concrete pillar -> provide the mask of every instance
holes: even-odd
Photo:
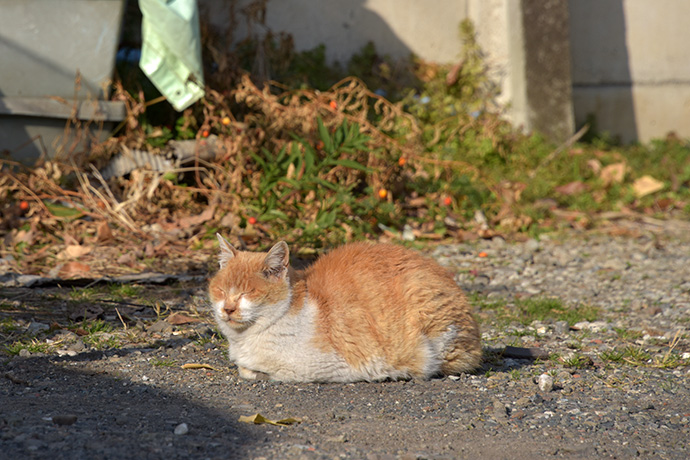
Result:
[[[494,67],[494,77],[500,80],[502,88],[501,102],[508,105],[507,116],[515,124],[528,131],[537,131],[552,141],[561,142],[569,138],[574,133],[574,119],[572,101],[569,33],[568,28],[568,3],[563,0],[469,0],[468,15],[474,22],[479,33],[479,42],[487,52],[489,65]]]

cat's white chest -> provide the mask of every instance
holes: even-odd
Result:
[[[312,302],[307,301],[297,313],[288,313],[280,317],[272,324],[263,328],[249,329],[239,334],[229,335],[229,357],[240,367],[268,374],[271,378],[284,381],[300,381],[309,380],[316,381],[351,380],[352,370],[345,360],[333,351],[324,351],[314,346],[316,307]]]

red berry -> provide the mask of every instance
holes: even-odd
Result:
[[[447,196],[443,199],[443,204],[446,206],[450,206],[452,204],[452,200],[451,197]]]
[[[257,223],[257,219],[253,216],[248,218],[248,223],[251,225],[255,225]]]
[[[19,206],[20,210],[24,211],[28,210],[29,206],[28,202],[26,201],[21,201],[19,204]]]

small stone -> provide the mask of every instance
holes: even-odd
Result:
[[[540,391],[545,392],[549,392],[553,390],[554,384],[553,379],[550,375],[546,374],[543,374],[539,376],[538,380],[538,384]]]
[[[31,351],[30,353],[27,349],[23,348],[18,352],[19,357],[26,358],[31,356]]]
[[[557,335],[562,336],[568,333],[569,331],[569,325],[567,321],[556,321],[554,324],[554,331]]]
[[[27,332],[32,335],[34,335],[42,331],[46,331],[50,328],[48,324],[36,322],[31,322],[27,328]]]
[[[533,239],[528,239],[524,244],[524,249],[527,251],[532,252],[536,252],[540,247],[539,243],[537,240]]]
[[[498,400],[495,399],[493,402],[493,416],[496,421],[500,423],[505,423],[508,417],[508,413],[505,405]]]
[[[500,248],[506,246],[506,241],[503,237],[499,236],[494,236],[491,240],[491,246],[494,248]]]
[[[330,442],[339,443],[343,443],[347,442],[346,436],[342,434],[340,435],[328,438],[327,441]]]
[[[52,422],[57,425],[64,426],[66,426],[74,424],[77,420],[77,416],[75,415],[58,415],[52,417]]]
[[[189,432],[189,428],[187,424],[185,423],[180,423],[174,430],[174,434],[177,435],[182,436],[180,435],[185,435]]]
[[[84,342],[80,339],[79,339],[74,342],[74,343],[70,344],[67,348],[68,351],[72,351],[77,353],[81,352],[85,350],[85,346]]]
[[[516,408],[524,408],[530,405],[531,401],[530,400],[527,396],[522,396],[524,397],[519,398],[515,403]]]
[[[409,224],[405,224],[403,228],[402,235],[402,239],[405,241],[414,241],[415,237],[414,232],[412,228]]]
[[[608,323],[604,321],[595,321],[593,322],[583,321],[577,323],[572,326],[573,329],[578,330],[588,330],[594,332],[603,332],[608,331],[610,327]]]
[[[606,269],[613,270],[623,270],[627,268],[627,263],[619,259],[615,258],[610,258],[608,259],[602,263],[602,267]]]
[[[162,333],[171,332],[173,328],[167,321],[163,320],[158,320],[147,328],[147,333]]]

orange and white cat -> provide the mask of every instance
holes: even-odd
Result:
[[[465,297],[448,272],[434,261],[403,247],[383,244],[353,243],[334,250],[320,258],[306,270],[298,271],[289,266],[289,251],[286,242],[278,242],[267,254],[238,251],[219,234],[220,248],[220,270],[211,280],[209,289],[215,317],[222,332],[229,340],[229,358],[238,365],[240,377],[252,379],[263,373],[276,380],[330,382],[375,381],[389,379],[427,378],[440,374],[455,374],[474,369],[479,365],[482,353],[478,328]]]

